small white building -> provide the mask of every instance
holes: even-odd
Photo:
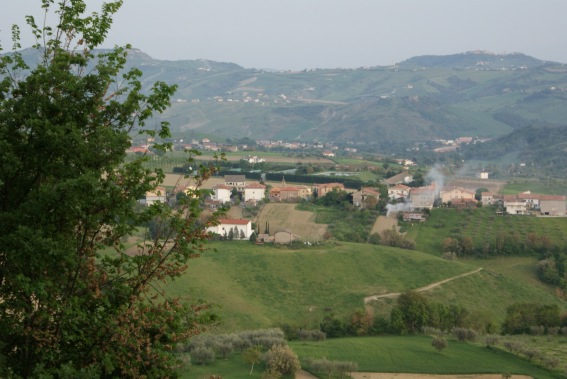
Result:
[[[244,201],[247,202],[251,200],[259,201],[260,200],[264,199],[265,195],[266,186],[258,183],[253,183],[246,185],[244,188]]]
[[[401,184],[399,184],[388,188],[388,195],[389,199],[396,200],[402,198],[406,198],[410,195],[411,187]]]
[[[214,194],[214,198],[213,199],[217,201],[224,202],[222,203],[230,202],[231,190],[232,192],[232,187],[223,184],[219,184],[213,187]]]
[[[208,227],[207,231],[211,233],[217,234],[221,236],[229,236],[232,230],[234,240],[235,239],[249,239],[253,231],[252,228],[252,224],[250,220],[240,219],[220,219],[218,225]]]
[[[478,178],[482,180],[488,180],[489,178],[489,173],[485,171],[481,171],[483,172],[478,172],[477,174],[477,178]]]

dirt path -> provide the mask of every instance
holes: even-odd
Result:
[[[477,273],[482,270],[482,268],[478,268],[474,270],[466,273],[465,273],[449,278],[436,282],[430,284],[426,286],[415,289],[414,291],[419,292],[425,291],[439,286],[450,281],[466,276]],[[380,298],[389,298],[398,297],[402,294],[399,292],[393,292],[389,293],[382,294],[369,296],[364,298],[365,305],[371,301],[376,300]]]

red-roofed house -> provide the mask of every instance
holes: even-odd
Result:
[[[252,232],[252,224],[250,220],[240,219],[220,219],[218,225],[208,227],[206,231],[223,236],[228,236],[231,230],[233,231],[234,239],[249,239]]]
[[[345,188],[343,184],[341,183],[323,183],[325,184],[321,184],[315,185],[315,190],[316,192],[318,197],[324,196],[326,194],[334,189],[340,190],[344,190]]]
[[[440,192],[441,203],[447,203],[456,199],[474,200],[475,192],[461,187],[444,187]]]

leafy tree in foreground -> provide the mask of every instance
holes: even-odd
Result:
[[[123,164],[134,131],[164,138],[170,134],[166,123],[150,128],[148,123],[153,113],[165,110],[176,87],[157,82],[148,92],[142,92],[139,69],[125,70],[127,47],[94,53],[103,41],[123,1],[111,1],[103,5],[99,13],[86,14],[85,0],[42,0],[42,9],[57,18],[57,26],[38,26],[32,16],[26,19],[38,43],[34,46],[40,57],[37,67],[28,67],[20,53],[19,28],[13,27],[13,53],[0,56],[0,339],[0,377],[173,377],[178,363],[173,354],[175,344],[199,331],[209,314],[204,304],[185,305],[162,292],[160,285],[168,279],[182,274],[189,260],[203,250],[206,237],[199,219],[198,196],[182,198],[177,209],[171,209],[165,204],[158,203],[140,210],[135,203],[162,182],[164,173],[143,168],[144,155]],[[157,220],[167,226],[155,228],[158,233],[137,245],[137,251],[127,254],[121,241],[152,220]],[[194,182],[197,187],[212,173],[203,167]]]

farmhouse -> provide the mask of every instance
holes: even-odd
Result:
[[[494,193],[490,192],[481,192],[481,202],[483,206],[492,205],[496,202],[495,196]]]
[[[283,187],[275,187],[270,190],[270,195],[274,200],[279,201],[296,201],[301,199],[305,199],[309,198],[312,192],[310,188],[303,186],[285,186]]]
[[[232,187],[223,184],[219,184],[215,186],[214,185],[213,190],[214,193],[213,198],[215,200],[223,203],[230,202],[231,190],[232,192]]]
[[[401,173],[384,180],[385,183],[389,186],[393,186],[404,183],[407,184],[413,181],[413,176],[407,172],[403,172]]]
[[[444,187],[440,192],[440,198],[442,203],[448,203],[458,199],[474,200],[475,192],[461,187]]]
[[[244,188],[244,200],[245,202],[252,201],[257,201],[262,200],[265,196],[265,192],[266,186],[258,183],[253,183],[246,185]]]
[[[567,201],[566,196],[541,195],[540,199],[540,211],[542,215],[557,216],[567,216]]]
[[[344,184],[340,183],[324,183],[326,184],[321,184],[315,185],[315,191],[318,197],[321,197],[330,192],[334,189],[341,190],[345,190]]]
[[[411,187],[401,184],[399,184],[388,188],[388,195],[389,199],[393,200],[404,199],[408,197],[410,193],[411,189]]]
[[[503,199],[503,204],[508,214],[530,214],[535,212],[545,216],[567,216],[567,205],[566,196],[562,195],[549,195],[533,194],[529,191],[514,195],[506,195]]]
[[[503,204],[505,209],[508,214],[517,215],[526,215],[530,214],[530,208],[531,210],[530,204],[520,199],[519,199],[517,195],[504,195],[503,198]]]
[[[432,209],[433,207],[436,195],[436,187],[432,186],[425,187],[413,188],[410,193],[410,197],[411,203],[413,208],[423,208]]]
[[[232,188],[236,188],[238,192],[243,192],[246,185],[246,179],[245,175],[225,175],[224,177],[225,181],[225,185],[230,187],[232,190]]]
[[[379,190],[374,188],[368,187],[362,187],[360,191],[355,192],[352,194],[353,198],[353,205],[360,207],[364,207],[365,204],[367,200],[371,198],[376,200],[376,201],[380,199],[380,194]]]
[[[250,220],[238,219],[220,219],[218,225],[211,226],[207,228],[207,232],[213,233],[222,236],[228,237],[232,233],[234,239],[249,239],[252,233],[252,224]]]

